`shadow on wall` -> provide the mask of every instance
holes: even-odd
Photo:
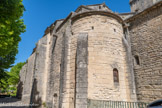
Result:
[[[41,96],[40,98],[39,94],[40,94],[38,91],[37,86],[37,82],[38,82],[36,78],[35,77],[33,84],[33,86],[31,96],[31,102],[30,102],[32,106],[32,107],[29,108],[40,108],[42,104]]]
[[[18,84],[17,91],[17,95],[15,96],[19,99],[23,98],[22,97],[23,87],[23,82],[21,80]]]

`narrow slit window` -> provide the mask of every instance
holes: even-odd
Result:
[[[113,75],[114,81],[115,83],[119,83],[119,74],[117,69],[115,67],[113,70]]]
[[[116,29],[114,29],[114,32],[116,32]]]
[[[135,61],[135,65],[140,65],[140,63],[139,56],[135,55],[134,57]]]

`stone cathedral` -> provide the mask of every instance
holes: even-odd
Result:
[[[162,99],[162,0],[130,0],[131,13],[116,13],[109,9],[105,4],[86,5],[82,5],[68,15],[65,19],[57,20],[46,29],[43,37],[38,42],[31,55],[20,72],[20,80],[18,88],[18,95],[24,103],[37,103],[39,108],[43,108],[43,105],[49,108],[87,108],[88,100],[118,101],[133,102],[151,102],[158,99]]]

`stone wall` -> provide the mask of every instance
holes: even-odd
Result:
[[[47,81],[47,95],[46,99],[47,105],[49,108],[53,108],[51,107],[54,106],[57,108],[59,104],[59,93],[60,77],[60,70],[61,58],[62,42],[62,37],[61,35],[57,36],[58,35],[53,35],[52,37],[51,35],[50,47],[49,58],[50,56],[49,67]]]
[[[35,63],[35,59],[36,53],[34,53],[28,58],[27,62],[26,67],[25,71],[26,70],[25,80],[23,86],[24,84],[23,88],[23,92],[22,95],[23,93],[22,100],[22,101],[28,104],[30,103],[31,95],[33,80],[34,69],[35,67],[34,68]]]
[[[162,42],[162,14],[162,7],[154,7],[154,9],[136,15],[128,19],[124,22],[118,15],[113,13],[110,11],[102,11],[94,10],[70,13],[66,19],[57,21],[46,30],[44,35],[38,42],[37,46],[20,73],[20,82],[22,85],[22,100],[27,103],[35,102],[41,106],[44,101],[48,108],[87,108],[87,99],[118,101],[136,101],[136,90],[137,89],[138,100],[148,102],[162,98],[162,82],[161,78],[162,76],[162,48],[161,50]],[[132,49],[134,68],[135,74],[133,73],[131,56],[131,49]],[[125,28],[124,23],[130,23],[129,32]],[[136,89],[134,84],[134,75],[135,75],[136,85]],[[131,44],[129,39],[127,38],[131,36]]]
[[[122,42],[123,32],[122,24],[115,19],[114,18],[100,15],[93,15],[81,18],[74,22],[73,26],[72,27],[72,31],[74,34],[74,36],[78,36],[79,33],[88,33],[88,98],[90,99],[103,100],[124,101],[131,101],[135,100],[130,97],[131,91],[132,88],[128,85],[131,85],[128,78],[130,77],[128,68],[127,64],[126,51],[124,46]],[[119,72],[119,84],[115,84],[113,81],[113,68],[117,68]]]
[[[74,92],[70,93],[72,92],[69,90],[73,89],[74,91],[74,86],[75,85],[71,86],[70,79],[71,75],[69,75],[69,71],[67,71],[67,67],[69,67],[68,63],[69,59],[68,59],[70,55],[68,54],[69,52],[69,38],[71,34],[71,30],[69,21],[68,21],[63,25],[65,26],[61,27],[57,32],[56,29],[58,28],[55,28],[60,26],[56,25],[50,37],[51,37],[50,41],[49,60],[48,72],[47,83],[47,94],[46,98],[47,106],[50,108],[54,107],[55,108],[65,108],[63,107],[69,108],[67,107],[72,108],[71,106],[74,106],[74,102],[70,101],[72,100],[71,98],[75,99],[74,98]],[[72,96],[72,97],[70,96],[71,94]],[[71,103],[73,104],[70,104]]]
[[[20,100],[21,99],[23,95],[23,91],[26,78],[26,73],[27,75],[26,71],[27,73],[27,64],[25,64],[22,68],[19,75],[20,77],[17,90],[17,96]]]
[[[49,56],[46,55],[47,47],[47,36],[42,37],[39,41],[38,41],[36,50],[35,54],[36,53],[35,63],[34,68],[35,66],[34,71],[34,75],[33,73],[34,77],[32,78],[34,78],[32,91],[31,95],[32,94],[31,102],[41,105],[43,102],[43,96],[45,95],[44,90],[45,74],[46,70],[45,69],[47,68],[45,68],[47,64],[46,62],[46,58]]]
[[[140,12],[147,8],[152,6],[153,4],[153,0],[131,0],[130,3],[131,8],[131,12]]]
[[[62,55],[61,68],[61,72],[62,78],[61,78],[62,80],[60,84],[62,86],[60,86],[62,90],[59,92],[63,95],[60,98],[60,100],[61,108],[74,108],[75,98],[75,59],[73,59],[77,56],[73,53],[75,52],[76,54],[76,49],[72,49],[75,47],[72,45],[73,43],[71,39],[75,36],[72,35],[71,28],[71,19],[69,19],[64,26],[65,27],[62,27],[61,31],[63,31],[63,39],[62,43],[63,47],[62,47],[63,49],[61,55]]]
[[[44,97],[46,93],[44,89],[46,77],[46,68],[45,68],[47,64],[45,61],[48,56],[46,56],[47,38],[47,36],[45,36],[39,40],[37,44],[37,46],[34,53],[31,55],[27,61],[27,62],[24,66],[21,71],[20,78],[20,83],[24,84],[23,85],[23,92],[22,101],[28,104],[31,103],[39,104],[41,106],[44,101],[43,99],[43,95]]]
[[[136,83],[137,91],[137,96],[139,101],[149,102],[153,101],[157,99],[161,99],[162,97],[162,46],[162,6],[160,5],[158,6],[153,8],[135,16],[134,17],[129,19],[130,27],[129,26],[131,40],[132,46],[132,53],[134,57],[137,56],[134,59],[134,67]],[[139,60],[136,59],[140,58],[139,59]]]
[[[47,107],[51,108],[53,104],[54,92],[54,80],[55,82],[54,75],[54,69],[57,69],[53,67],[55,59],[54,61],[55,46],[56,47],[57,36],[55,35],[51,36],[50,34],[50,39],[51,37],[49,44],[50,44],[49,57],[48,55],[49,59],[48,64],[47,79],[47,84],[46,95],[46,99]],[[56,103],[57,94],[55,94],[55,101]]]
[[[88,64],[87,66],[88,62],[88,34],[86,33],[80,33],[78,36],[77,42],[77,46],[76,61],[76,65],[75,80],[76,84],[75,82],[75,108],[87,108],[87,99],[88,95],[87,97],[88,91]]]

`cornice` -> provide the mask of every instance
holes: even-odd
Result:
[[[121,17],[114,13],[106,11],[87,11],[89,12],[85,12],[74,15],[71,19],[72,21],[72,23],[77,20],[84,17],[94,15],[103,15],[111,17],[117,20],[121,23],[123,23],[123,21]]]

